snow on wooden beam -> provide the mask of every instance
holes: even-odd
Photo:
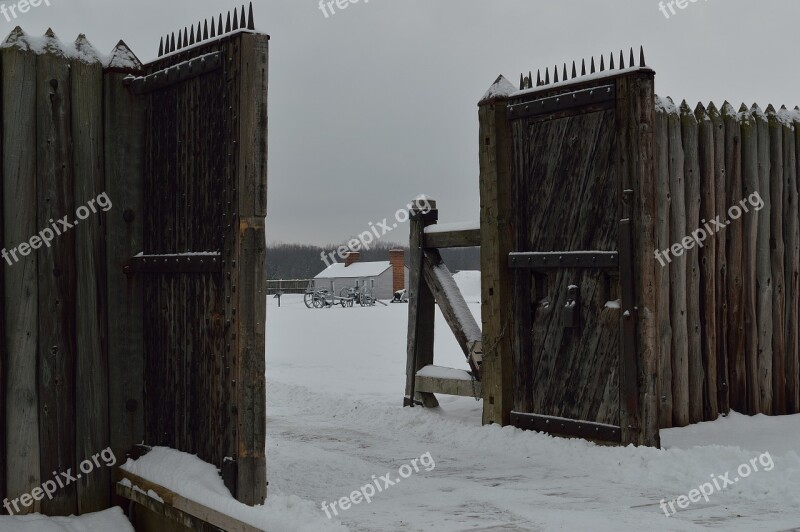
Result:
[[[443,394],[448,395],[479,398],[482,397],[481,384],[478,380],[474,379],[468,371],[464,370],[429,365],[421,369],[416,375],[416,387],[418,391],[422,392]]]
[[[450,271],[444,263],[438,250],[434,249],[427,249],[424,253],[423,276],[448,324],[467,358],[474,375],[479,379],[483,353],[482,346],[482,332],[474,317],[468,307]]]

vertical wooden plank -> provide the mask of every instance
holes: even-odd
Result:
[[[756,381],[759,387],[759,396],[760,406],[771,408],[771,401],[765,400],[771,388],[773,348],[773,307],[774,289],[771,259],[771,219],[770,172],[770,138],[767,117],[759,107],[754,105],[751,111],[757,132],[758,191],[764,202],[764,207],[760,212],[750,214],[758,219],[758,233],[756,249],[757,259],[758,321],[758,365],[756,369]]]
[[[61,223],[62,217],[71,224],[75,221],[74,184],[72,154],[70,66],[55,35],[48,29],[44,54],[37,55],[37,167],[38,227],[55,227],[57,234],[51,245],[38,249],[39,315],[38,382],[39,392],[41,463],[42,477],[49,477],[55,472],[65,472],[69,469],[76,470],[76,428],[75,383],[76,342],[75,309],[76,282],[75,261],[75,232]],[[70,515],[77,512],[77,493],[75,483],[58,490],[52,500],[42,500],[42,512],[48,515]]]
[[[673,426],[685,426],[690,423],[689,408],[689,375],[688,342],[686,258],[679,246],[674,247],[680,254],[671,252],[670,275],[670,307],[673,332],[672,340],[673,412]],[[681,242],[687,233],[685,196],[684,161],[680,116],[672,100],[668,98],[667,112],[670,165],[670,192],[671,198],[670,223],[670,241],[675,245]]]
[[[137,444],[144,440],[144,369],[142,276],[127,276],[123,269],[128,259],[143,251],[143,211],[144,103],[141,97],[133,96],[123,83],[124,76],[141,74],[141,64],[124,42],[120,42],[113,50],[104,70],[103,88],[104,122],[103,128],[105,189],[114,206],[106,217],[105,235],[107,247],[106,261],[108,318],[107,322],[110,443],[113,451],[120,460]]]
[[[727,280],[728,290],[727,316],[728,322],[728,342],[727,349],[731,408],[739,412],[746,412],[746,392],[744,342],[744,314],[743,269],[743,228],[741,218],[737,220],[731,220],[726,230],[726,245],[728,272]],[[742,196],[741,145],[741,135],[739,119],[733,107],[727,101],[722,110],[722,117],[725,124],[725,162],[727,182],[726,196],[724,206],[720,210],[726,212],[730,206],[738,203]]]
[[[618,88],[627,83],[627,109],[622,110],[627,116],[626,130],[623,134],[627,137],[627,151],[620,155],[628,168],[628,183],[634,192],[634,202],[632,209],[635,303],[638,310],[637,336],[636,341],[638,360],[633,365],[636,371],[635,381],[638,385],[638,411],[635,417],[639,422],[629,439],[623,435],[633,427],[622,425],[623,441],[631,441],[636,444],[656,447],[660,447],[657,388],[657,375],[660,346],[658,338],[659,314],[664,311],[658,307],[658,286],[655,269],[660,267],[651,255],[656,246],[657,239],[656,228],[657,217],[656,204],[657,190],[655,170],[655,142],[654,138],[655,116],[654,72],[648,72],[622,78],[618,83]],[[618,105],[626,104],[623,99]],[[625,376],[621,375],[621,383]]]
[[[786,404],[785,393],[786,354],[784,324],[786,309],[786,284],[784,267],[783,208],[783,178],[783,131],[774,108],[771,104],[766,111],[769,123],[770,155],[771,234],[772,253],[771,258],[774,287],[773,312],[773,355],[771,393],[766,393],[764,398],[765,404],[771,404],[772,408],[762,410],[767,414],[784,414]]]
[[[12,497],[17,497],[40,485],[40,469],[38,399],[36,368],[36,354],[38,333],[37,254],[31,253],[23,256],[15,249],[37,232],[35,175],[36,171],[36,151],[30,147],[36,145],[36,55],[28,50],[21,29],[16,27],[0,50],[2,65],[2,136],[4,248],[10,255],[3,256],[6,287],[4,314],[6,325],[4,343],[7,355],[6,364],[6,388],[2,405],[6,434],[6,493]],[[22,509],[22,513],[41,510],[38,502],[33,507]]]
[[[705,378],[704,389],[704,420],[715,420],[719,415],[717,361],[716,280],[717,269],[716,264],[716,252],[718,239],[715,234],[709,234],[700,251],[701,284],[700,299],[703,362]],[[703,226],[716,217],[716,189],[714,127],[712,120],[701,103],[695,108],[695,115],[698,121],[698,148],[700,176],[701,202],[700,219]]]
[[[747,399],[746,403],[747,413],[754,414],[760,411],[762,390],[760,389],[758,376],[759,334],[757,314],[758,297],[757,292],[757,255],[758,217],[754,214],[743,216],[744,231],[743,236],[743,274],[745,335],[744,340]],[[758,149],[757,127],[750,112],[742,112],[741,117],[742,151],[743,185],[743,198],[756,191],[759,186],[758,163],[757,153]],[[739,200],[734,204],[739,206]]]
[[[106,328],[107,322],[106,307],[105,220],[106,216],[96,199],[105,192],[103,152],[103,69],[98,54],[83,34],[74,43],[82,58],[71,60],[71,89],[73,156],[75,183],[75,204],[77,209],[85,208],[81,215],[88,218],[75,227],[77,291],[76,298],[77,324],[76,403],[76,432],[77,436],[76,458],[78,462],[90,457],[109,446],[108,381]],[[81,514],[100,511],[109,507],[111,490],[111,476],[108,468],[101,468],[77,480],[78,510]]]
[[[672,427],[673,412],[671,352],[672,348],[672,328],[670,318],[670,267],[662,258],[656,269],[656,280],[658,287],[658,303],[659,313],[658,336],[660,344],[660,350],[658,367],[659,427],[664,428]],[[664,100],[657,96],[656,101],[655,129],[656,157],[656,235],[657,240],[656,249],[663,252],[671,247],[670,232],[670,222],[671,196],[670,191],[668,117]]]
[[[788,110],[784,107],[779,111],[783,131],[784,177],[783,206],[784,222],[786,298],[786,312],[784,326],[786,337],[785,391],[785,407],[784,414],[790,414],[797,411],[795,392],[799,368],[798,362],[800,315],[800,225],[798,203],[797,174],[797,154],[795,142],[795,126]]]
[[[483,424],[495,423],[504,426],[510,423],[510,413],[513,408],[513,363],[510,325],[513,319],[511,300],[513,274],[508,268],[507,256],[512,250],[512,218],[510,195],[511,183],[511,129],[507,116],[507,97],[515,91],[515,87],[500,75],[479,104],[480,195],[482,324],[484,359],[482,367]]]
[[[716,356],[718,400],[720,413],[727,414],[730,409],[730,380],[728,368],[727,349],[728,320],[727,313],[727,246],[726,235],[717,234],[715,239],[716,249],[716,270],[714,307],[717,324],[716,334],[717,346]],[[719,111],[713,102],[708,106],[708,112],[714,132],[714,161],[716,214],[723,214],[727,201],[727,174],[725,164],[725,139],[726,135],[725,124]]]
[[[791,372],[787,363],[787,397],[788,413],[792,414],[800,412],[800,363],[796,358],[789,363],[794,364],[794,370]],[[796,163],[795,167],[796,189],[800,192],[800,109],[796,107],[792,113],[793,124],[794,128],[795,156]],[[800,303],[798,303],[798,316],[800,316]],[[798,236],[798,245],[800,245],[800,236]],[[798,218],[798,224],[800,224],[800,218]],[[800,299],[800,293],[798,293],[798,299]],[[797,290],[800,292],[800,285]],[[797,320],[794,321],[796,327]],[[797,216],[800,217],[800,211]]]
[[[5,405],[10,403],[6,395],[6,380],[8,361],[8,353],[6,347],[5,311],[6,306],[5,295],[5,260],[3,259],[0,270],[0,399],[2,403],[0,407],[0,493],[4,498],[7,494],[6,487],[6,477],[7,473],[6,462],[6,446],[7,418]],[[5,213],[3,174],[4,176],[3,159],[3,149],[4,143],[3,134],[5,127],[3,122],[4,106],[2,99],[3,90],[2,83],[4,76],[2,69],[3,57],[0,53],[0,205]],[[5,252],[4,216],[0,215],[0,247]],[[0,508],[0,515],[6,515],[6,508]]]
[[[422,274],[424,227],[435,224],[438,219],[438,212],[435,200],[427,199],[427,206],[416,198],[411,205],[410,238],[409,308],[406,374],[407,378],[404,405],[408,406],[417,401],[421,402],[426,407],[435,407],[439,404],[434,394],[414,391],[412,398],[412,388],[416,373],[423,367],[434,363],[434,350],[435,299]],[[427,207],[431,207],[429,211],[423,214]]]
[[[695,239],[686,253],[686,291],[687,326],[688,336],[689,403],[689,423],[697,423],[704,420],[704,385],[705,379],[701,338],[702,334],[700,304],[701,291],[700,252],[699,245]],[[692,110],[684,99],[680,107],[682,143],[684,152],[685,204],[686,214],[686,236],[695,235],[700,227],[701,194],[698,143],[698,127],[697,120]]]
[[[265,222],[267,199],[267,101],[268,36],[244,34],[241,38],[241,77],[239,152],[239,236],[241,240],[239,263],[239,301],[238,324],[241,343],[238,384],[239,433],[237,499],[248,505],[262,504],[267,496],[266,451],[266,383],[265,350],[266,302],[266,245]]]

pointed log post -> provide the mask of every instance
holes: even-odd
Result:
[[[747,413],[754,414],[761,411],[761,391],[759,391],[758,366],[760,331],[758,327],[757,311],[759,300],[757,289],[758,271],[758,258],[757,251],[760,220],[755,212],[744,216],[743,251],[744,322],[745,332],[744,342],[745,364],[747,379]],[[752,113],[748,111],[741,114],[743,184],[744,198],[759,189],[757,127]]]
[[[686,252],[687,274],[687,321],[688,343],[689,395],[689,415],[690,423],[697,423],[704,420],[704,387],[705,379],[701,337],[703,333],[701,322],[700,299],[701,295],[700,248],[695,239]],[[680,107],[682,139],[684,150],[685,205],[686,209],[686,235],[684,240],[691,235],[697,235],[700,227],[701,194],[698,143],[698,127],[697,120],[692,110],[684,99]]]
[[[757,106],[752,106],[752,113],[757,133],[758,191],[764,202],[764,209],[751,215],[758,219],[757,253],[757,276],[758,304],[757,308],[758,330],[758,360],[756,370],[756,382],[759,388],[759,401],[762,406],[772,406],[765,400],[771,388],[773,348],[773,322],[774,286],[771,259],[771,209],[772,201],[770,193],[770,145],[768,120],[763,111]]]
[[[659,315],[658,334],[660,346],[658,370],[659,427],[668,428],[673,426],[672,368],[671,357],[672,328],[669,314],[670,302],[670,267],[666,262],[656,268],[656,281],[658,288],[658,308],[663,310]],[[656,96],[655,136],[656,148],[655,156],[656,176],[656,248],[661,251],[668,250],[672,243],[670,236],[670,219],[671,197],[670,192],[668,119],[664,100]]]
[[[765,394],[764,401],[772,407],[762,411],[767,414],[782,414],[785,407],[785,385],[786,355],[784,325],[786,313],[786,287],[784,266],[785,254],[783,231],[784,214],[783,209],[784,180],[783,157],[783,131],[774,108],[771,104],[766,110],[769,123],[770,161],[771,231],[772,254],[771,258],[774,288],[773,311],[773,355],[771,393]]]
[[[511,208],[511,179],[512,137],[511,126],[507,116],[508,97],[514,92],[514,86],[500,75],[479,104],[479,131],[480,189],[481,273],[482,331],[484,354],[482,369],[483,424],[495,423],[504,426],[510,424],[510,414],[514,407],[514,389],[512,331],[510,327],[514,323],[513,286],[514,275],[508,267],[508,255],[513,251],[512,222],[514,215]]]
[[[798,360],[800,316],[800,233],[800,212],[798,207],[797,170],[797,154],[795,142],[795,126],[792,120],[792,116],[784,106],[779,113],[783,130],[784,174],[784,189],[783,194],[784,212],[786,302],[786,313],[784,325],[786,335],[785,392],[785,409],[780,413],[789,414],[796,412],[795,388],[798,377]]]
[[[798,360],[800,353],[787,361],[787,413],[792,414],[800,412],[800,363]],[[799,199],[800,199],[800,110],[796,107],[792,114],[794,130],[795,156],[795,175]],[[798,303],[798,319],[800,319],[800,303]],[[800,298],[800,286],[798,286],[798,298]],[[800,256],[792,259],[795,260],[800,260]],[[798,245],[800,245],[800,235],[798,238]],[[797,325],[797,319],[793,322]],[[795,252],[800,255],[800,251]],[[794,369],[790,368],[793,364]]]
[[[416,374],[421,368],[434,363],[434,330],[436,311],[434,295],[425,281],[423,274],[424,248],[424,228],[438,222],[438,210],[435,201],[429,198],[420,197],[413,200],[410,206],[410,242],[409,307],[407,349],[407,377],[404,406],[413,406],[418,403],[430,408],[439,406],[435,394],[415,391]]]
[[[108,214],[99,210],[75,228],[77,292],[76,301],[78,319],[77,324],[76,403],[77,420],[76,433],[81,436],[77,440],[76,459],[79,462],[109,446],[107,327],[105,235]],[[75,203],[77,207],[89,205],[105,191],[103,140],[103,68],[97,52],[83,34],[74,43],[82,58],[70,60],[71,84],[72,128],[75,186]],[[80,514],[98,512],[110,507],[111,477],[109,468],[103,468],[77,480],[78,498],[78,510]]]
[[[37,370],[38,318],[37,253],[31,253],[10,264],[3,259],[5,274],[5,335],[3,339],[6,356],[5,362],[6,396],[16,398],[13,403],[3,400],[2,406],[7,449],[4,493],[15,498],[41,485]],[[2,142],[4,245],[7,250],[14,249],[41,229],[37,226],[36,165],[36,55],[28,51],[24,33],[18,26],[0,49],[2,100]],[[36,502],[32,507],[23,509],[22,513],[40,511],[40,503]]]

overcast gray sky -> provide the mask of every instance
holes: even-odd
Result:
[[[521,72],[644,44],[648,64],[656,70],[657,93],[692,103],[711,100],[794,106],[800,104],[800,67],[798,62],[800,5],[796,0],[699,0],[667,19],[655,0],[371,0],[354,4],[325,19],[317,0],[257,0],[254,4],[257,28],[271,35],[270,64],[270,140],[268,240],[320,244],[342,241],[391,216],[414,196],[424,192],[439,201],[441,222],[478,220],[477,101],[500,73],[517,83]],[[82,31],[100,51],[107,53],[123,38],[145,63],[156,55],[159,36],[239,4],[217,0],[50,0],[51,6],[41,5],[10,23],[0,16],[0,31],[6,35],[17,23],[29,34],[40,35],[50,26],[62,40],[72,41]],[[395,242],[407,239],[405,227],[386,236]]]

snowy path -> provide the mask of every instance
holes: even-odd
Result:
[[[360,503],[337,517],[353,531],[574,530],[784,530],[800,527],[800,456],[800,417],[771,419],[736,416],[715,423],[662,433],[667,450],[607,448],[510,429],[480,426],[480,402],[444,398],[441,410],[401,409],[404,385],[406,305],[365,309],[307,310],[297,298],[285,296],[281,309],[270,299],[268,334],[268,467],[271,493],[294,494],[320,505],[344,497],[390,471],[396,480],[398,468],[429,451],[437,466],[431,471],[422,470],[374,497],[372,504]],[[754,473],[732,487],[667,518],[658,506],[661,499],[675,499],[710,479],[731,470],[766,451],[774,461],[773,470]],[[437,323],[437,364],[461,368],[466,364],[443,320]],[[718,441],[735,442],[742,448],[707,445]],[[476,314],[479,310],[475,296],[466,298]]]

